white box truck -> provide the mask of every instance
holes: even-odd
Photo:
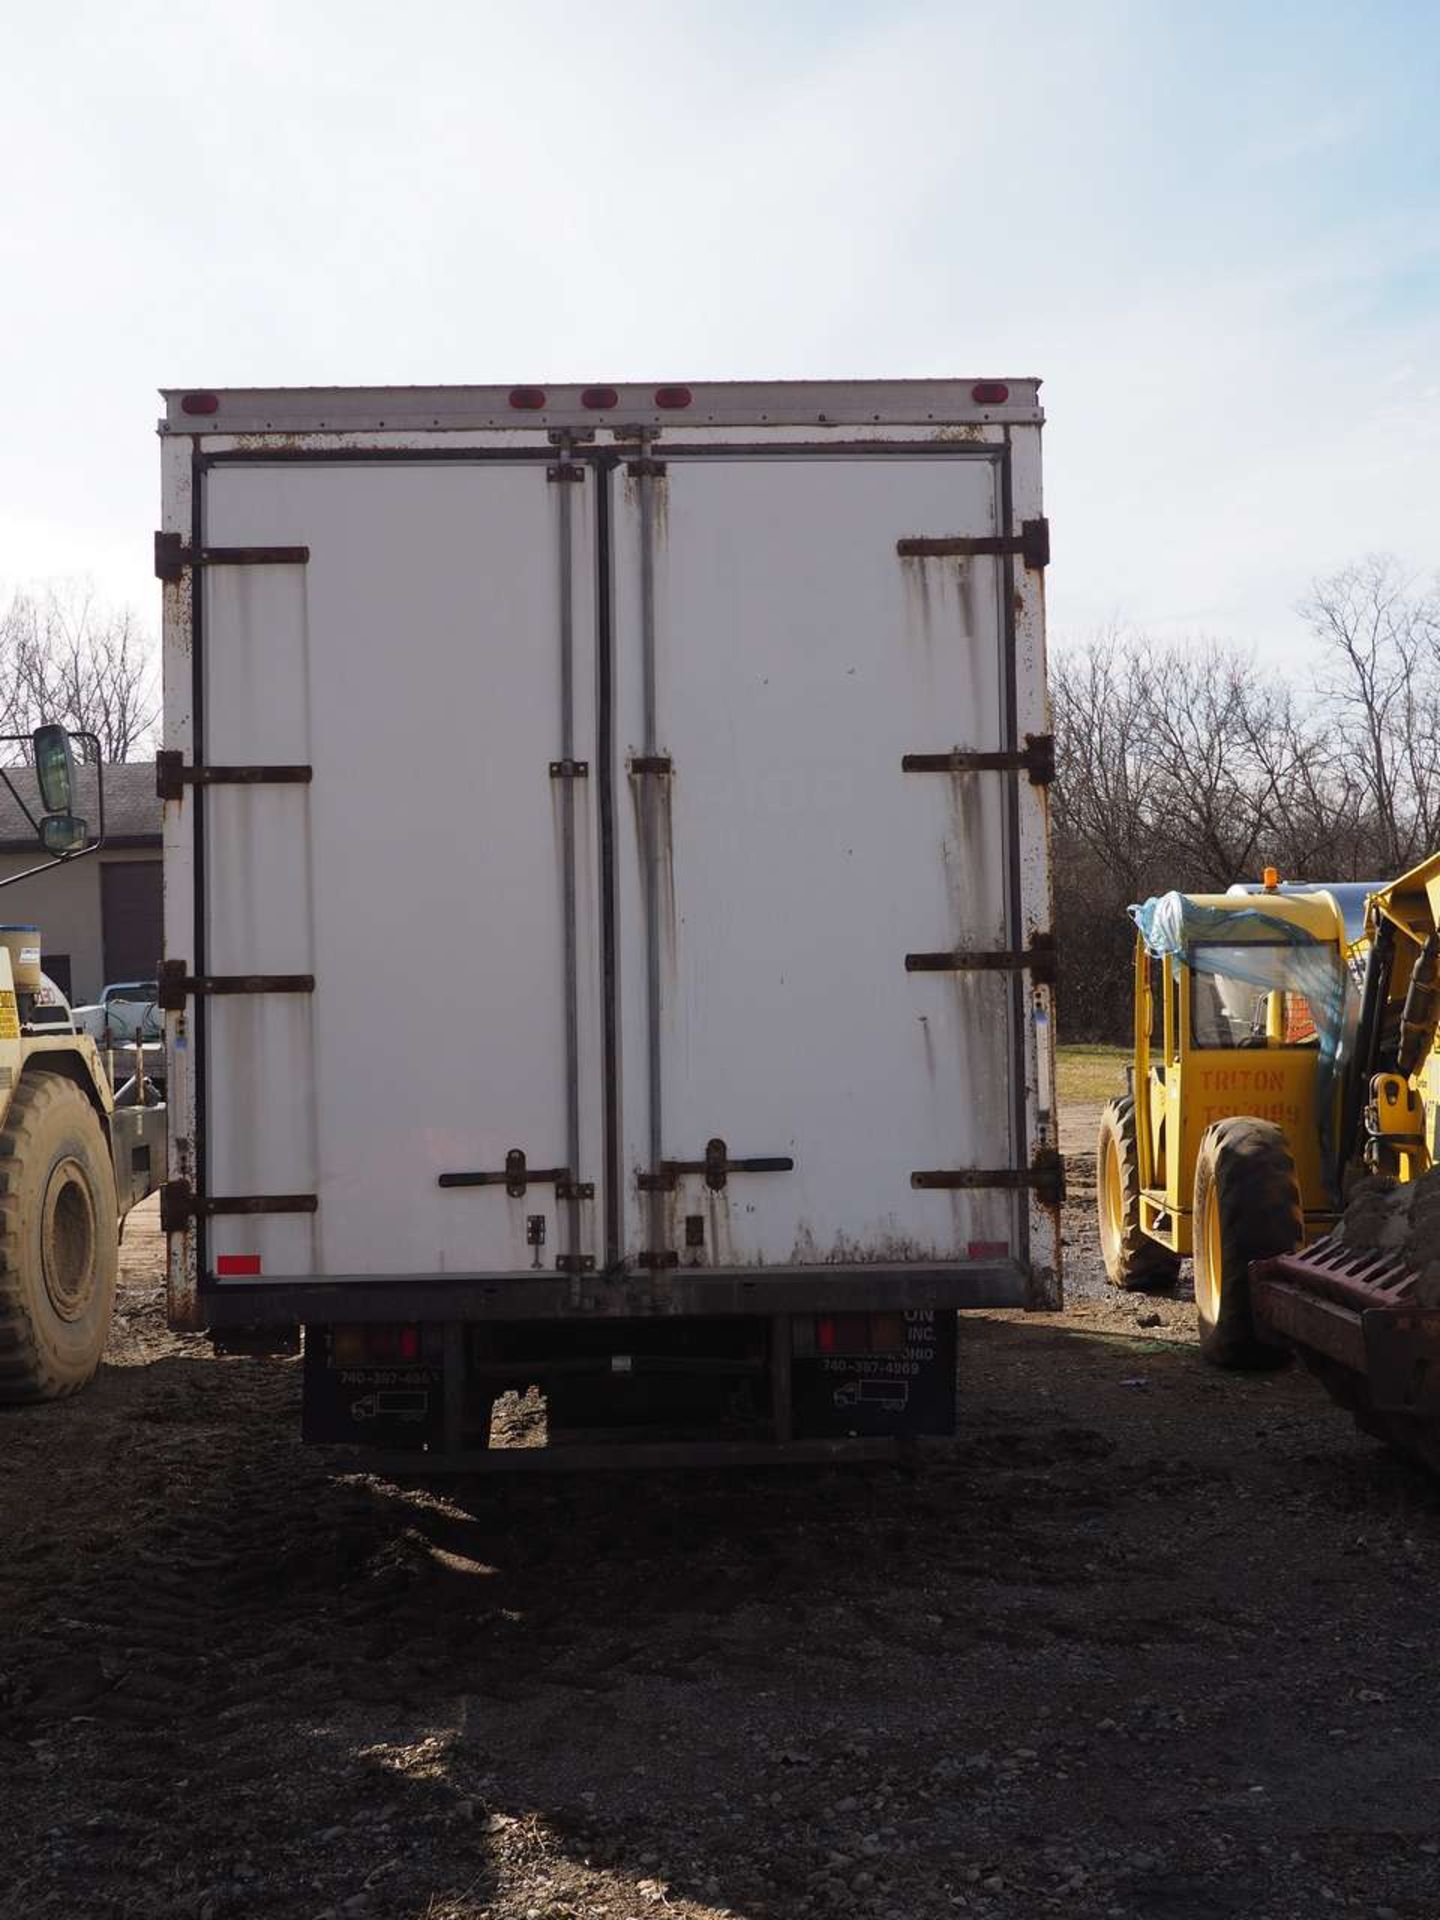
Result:
[[[170,1323],[255,1351],[304,1347],[304,1431],[432,1466],[873,1454],[954,1424],[956,1310],[1059,1302],[1061,1173],[1054,1118],[1044,567],[1038,381],[976,380],[166,392],[157,570],[165,585],[165,961],[171,1175],[164,1193]],[[548,1448],[490,1446],[492,1402],[534,1384],[546,1395]]]

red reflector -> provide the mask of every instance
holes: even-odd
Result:
[[[967,1247],[967,1256],[972,1260],[1008,1258],[1010,1250],[1007,1242],[991,1240],[971,1240]]]
[[[580,398],[582,406],[593,411],[616,407],[619,398],[617,390],[610,387],[593,387],[582,390]]]
[[[188,415],[212,415],[218,411],[219,403],[218,394],[203,392],[192,392],[184,395],[181,400],[181,411]]]
[[[254,1254],[221,1254],[216,1259],[216,1274],[220,1277],[231,1276],[258,1275],[261,1271],[261,1258]]]
[[[657,407],[661,409],[686,409],[691,403],[692,397],[691,390],[684,386],[662,386],[655,391],[654,400]]]
[[[510,391],[509,404],[511,408],[519,410],[540,410],[546,406],[546,394],[544,389],[529,387],[518,387]]]
[[[418,1327],[409,1326],[400,1328],[399,1339],[399,1356],[402,1360],[417,1361],[420,1356],[420,1336]]]
[[[977,404],[983,405],[1002,404],[1009,400],[1010,394],[1009,386],[1002,382],[989,381],[976,383],[972,388],[972,400]]]
[[[835,1350],[836,1336],[836,1327],[833,1319],[826,1317],[817,1319],[815,1328],[817,1349],[823,1353],[831,1353]]]

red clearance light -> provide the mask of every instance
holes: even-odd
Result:
[[[512,409],[523,410],[540,410],[546,406],[546,394],[544,389],[533,387],[518,387],[511,390],[509,396],[509,404]]]
[[[836,1323],[831,1317],[819,1317],[815,1324],[815,1345],[820,1353],[834,1353],[836,1345]]]
[[[996,405],[1006,403],[1011,395],[1007,384],[995,381],[982,381],[972,386],[972,400],[978,405]]]
[[[655,391],[654,400],[657,408],[671,410],[683,409],[690,406],[692,398],[691,390],[684,386],[662,386]]]
[[[611,387],[592,387],[583,389],[580,397],[582,406],[590,410],[601,410],[616,407],[619,398],[617,390]]]
[[[254,1254],[221,1254],[216,1259],[216,1277],[255,1275],[259,1275],[261,1271],[261,1257]]]
[[[218,411],[219,399],[217,394],[209,392],[192,392],[184,395],[181,400],[181,411],[187,415],[213,415]]]
[[[398,1345],[399,1349],[399,1358],[404,1361],[418,1361],[420,1357],[420,1335],[419,1328],[414,1326],[405,1326],[400,1329]]]

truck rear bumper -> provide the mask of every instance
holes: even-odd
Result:
[[[926,1309],[1013,1308],[1050,1304],[1048,1292],[1018,1262],[1000,1259],[937,1265],[820,1266],[740,1270],[684,1268],[655,1273],[565,1275],[543,1270],[453,1277],[347,1276],[214,1280],[200,1287],[189,1329],[371,1322],[557,1321],[585,1319],[782,1314]]]

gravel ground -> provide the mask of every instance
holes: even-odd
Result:
[[[1419,1473],[1358,1436],[1304,1375],[1218,1376],[1199,1363],[1188,1303],[1106,1295],[1093,1233],[1093,1111],[1071,1115],[1068,1311],[966,1317],[961,1435],[914,1473],[857,1469],[418,1485],[337,1472],[299,1447],[296,1367],[227,1358],[163,1327],[154,1218],[131,1229],[113,1351],[94,1388],[73,1403],[0,1418],[0,1915],[394,1920],[784,1919],[1023,1920],[1052,1913],[1123,1920],[1304,1920],[1336,1912],[1417,1920],[1440,1913],[1440,1779],[1433,1644],[1440,1496]]]

